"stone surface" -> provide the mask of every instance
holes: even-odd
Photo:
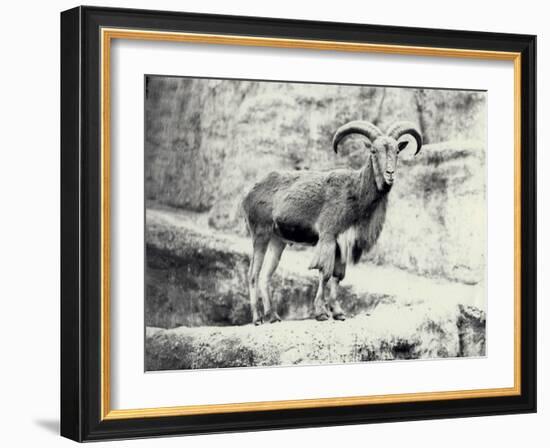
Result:
[[[425,305],[402,307],[392,303],[382,303],[371,313],[362,313],[343,322],[333,320],[318,322],[314,320],[286,321],[258,326],[251,325],[224,327],[180,327],[168,330],[148,327],[146,338],[146,370],[167,370],[209,368],[343,363],[405,359],[441,358],[465,356],[485,356],[485,319],[483,313],[478,312],[476,319],[459,305],[443,312],[435,312]]]
[[[146,313],[146,370],[256,366],[321,363],[343,363],[380,360],[467,356],[483,356],[485,352],[485,292],[482,284],[472,285],[415,275],[395,268],[364,263],[350,268],[342,286],[339,300],[348,317],[344,322],[331,321],[319,322],[312,319],[312,301],[316,286],[316,273],[307,269],[311,250],[286,250],[273,282],[275,305],[284,322],[252,326],[246,278],[250,239],[208,229],[206,215],[178,212],[171,209],[148,209],[146,215],[147,230]]]

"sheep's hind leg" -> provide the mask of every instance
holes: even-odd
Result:
[[[258,287],[258,279],[264,259],[269,240],[268,237],[260,236],[253,239],[253,252],[248,273],[249,289],[250,303],[252,316],[252,320],[255,325],[258,325],[262,323],[262,318],[259,316],[257,307]]]
[[[261,272],[259,285],[264,309],[264,320],[272,323],[282,321],[276,310],[272,308],[273,303],[269,288],[269,282],[279,263],[281,255],[287,245],[279,238],[274,236],[270,240],[262,272]]]

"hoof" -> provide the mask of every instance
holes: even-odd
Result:
[[[329,315],[327,313],[323,312],[321,313],[316,315],[315,317],[317,321],[325,321],[329,319]]]
[[[259,318],[253,321],[253,322],[255,326],[259,326],[259,325],[263,324],[263,319],[261,318]]]
[[[346,317],[344,313],[336,313],[334,314],[333,315],[333,319],[339,321],[345,321]]]
[[[270,323],[274,323],[282,321],[281,320],[281,319],[277,312],[271,312],[269,315],[268,319]]]

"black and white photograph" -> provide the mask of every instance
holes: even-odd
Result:
[[[319,2],[231,0],[91,0],[86,6],[68,0],[4,2],[2,94],[2,298],[2,446],[52,448],[93,441],[95,447],[333,448],[341,445],[410,448],[543,447],[550,428],[549,350],[550,232],[540,231],[550,219],[550,158],[544,141],[550,116],[550,90],[539,85],[550,73],[550,26],[541,1],[492,3],[467,0],[451,4],[433,0],[382,2]]]
[[[445,358],[479,358],[487,355],[486,323],[487,319],[486,283],[487,213],[486,196],[487,92],[482,90],[440,89],[418,86],[347,85],[265,80],[220,79],[155,75],[144,76],[145,155],[145,371],[336,364]]]

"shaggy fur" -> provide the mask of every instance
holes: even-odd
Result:
[[[374,184],[374,174],[371,156],[366,165],[358,171],[345,169],[326,172],[272,172],[253,187],[243,200],[243,208],[252,235],[274,233],[287,242],[315,245],[318,241],[318,246],[329,245],[332,256],[327,260],[322,254],[323,248],[319,248],[318,255],[311,264],[311,269],[320,269],[331,276],[333,270],[334,244],[338,238],[343,261],[356,263],[363,251],[367,251],[373,246],[381,231],[385,216],[387,191],[379,191]],[[315,237],[308,240],[309,234]]]
[[[292,172],[273,171],[253,186],[244,199],[242,205],[248,228],[252,237],[254,250],[249,273],[249,284],[254,322],[259,320],[256,310],[257,282],[268,245],[271,249],[268,259],[266,282],[275,270],[286,244],[307,244],[317,247],[309,268],[319,270],[320,282],[315,304],[317,317],[329,318],[324,301],[324,287],[330,278],[334,277],[337,285],[344,277],[346,263],[357,263],[363,253],[370,250],[380,235],[386,215],[387,195],[391,189],[399,151],[403,146],[396,138],[387,136],[369,123],[363,134],[369,137],[375,137],[370,154],[364,167],[359,170],[341,169],[325,172],[302,171]],[[361,122],[352,122],[353,126],[345,125],[335,134],[335,148],[345,133],[361,133]],[[270,320],[279,320],[278,314],[270,309],[270,296],[266,283],[261,287],[264,306],[264,312],[272,314]],[[418,131],[400,123],[399,132],[413,134],[420,144]],[[333,303],[330,307],[335,318],[344,318],[338,304]]]

